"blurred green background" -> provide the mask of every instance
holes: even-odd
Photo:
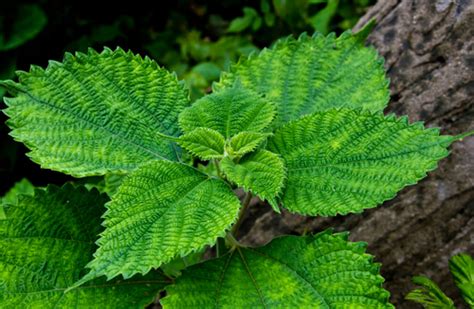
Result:
[[[50,59],[61,60],[64,52],[84,51],[91,47],[99,50],[106,46],[113,48],[117,46],[151,57],[161,65],[177,73],[178,77],[185,80],[190,90],[191,99],[195,100],[210,91],[211,84],[219,78],[220,72],[241,57],[269,46],[279,37],[306,32],[339,33],[352,27],[376,0],[314,0],[194,1],[184,0],[161,2],[151,5],[149,1],[135,1],[123,6],[102,2],[102,9],[97,8],[94,2],[46,1],[0,1],[0,79],[13,79],[15,70],[28,70],[31,63],[45,67]],[[14,142],[8,134],[9,130],[5,124],[6,116],[2,114],[0,118],[0,196],[15,182],[26,177],[36,185],[51,183],[61,184],[70,178],[65,175],[42,169],[25,156],[27,150],[22,144]],[[5,94],[0,89],[0,97]]]

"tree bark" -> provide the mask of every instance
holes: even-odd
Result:
[[[423,274],[429,276],[454,300],[459,309],[465,307],[448,270],[448,260],[453,255],[464,251],[474,256],[474,138],[470,137],[452,145],[450,156],[439,163],[439,168],[422,181],[401,191],[394,200],[384,203],[381,207],[366,211],[362,214],[327,218],[307,218],[283,212],[282,216],[277,215],[266,205],[254,203],[250,209],[250,214],[242,227],[242,242],[253,245],[266,243],[277,235],[320,231],[328,227],[351,231],[351,240],[369,242],[368,250],[383,265],[381,271],[386,280],[385,287],[392,293],[391,300],[398,308],[416,308],[415,304],[404,300],[404,296],[414,287],[410,280],[413,275]],[[474,106],[472,97],[474,92],[474,5],[471,0],[381,0],[361,19],[356,29],[372,18],[376,18],[377,25],[368,40],[386,60],[386,66],[391,82],[392,99],[386,112],[409,116],[411,121],[424,121],[427,127],[440,127],[443,134],[457,134],[474,130]]]

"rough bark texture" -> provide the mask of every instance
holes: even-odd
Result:
[[[383,263],[382,273],[386,280],[386,288],[392,292],[392,302],[399,308],[417,308],[416,304],[403,300],[406,293],[413,288],[411,276],[423,273],[435,280],[455,301],[459,308],[465,308],[448,270],[448,259],[453,255],[464,251],[474,256],[474,138],[470,137],[453,145],[451,155],[439,163],[439,168],[418,184],[407,188],[399,193],[398,197],[376,209],[366,211],[362,214],[331,218],[305,218],[284,212],[282,217],[277,215],[267,206],[254,203],[249,215],[243,226],[242,241],[249,244],[263,244],[278,235],[322,230],[331,226],[338,230],[351,230],[351,240],[369,242],[368,251],[376,256],[376,260]],[[474,5],[471,0],[380,0],[362,19],[357,28],[373,17],[377,18],[377,26],[367,40],[386,58],[386,65],[391,81],[392,100],[386,112],[393,112],[399,115],[407,114],[412,121],[423,120],[428,127],[441,127],[443,134],[457,134],[474,129]]]

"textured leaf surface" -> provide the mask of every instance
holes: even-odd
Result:
[[[136,273],[146,274],[151,268],[156,268],[176,257],[183,256],[214,243],[217,237],[223,235],[225,231],[235,220],[240,206],[239,201],[228,185],[222,181],[208,176],[189,166],[169,161],[155,161],[144,165],[132,173],[125,179],[111,202],[106,205],[107,209],[104,224],[106,228],[98,242],[99,248],[95,255],[95,259],[87,266],[92,270],[79,284],[96,276],[105,275],[110,279],[120,274],[127,278]]]
[[[240,132],[232,138],[228,144],[227,151],[230,155],[236,157],[240,157],[248,153],[252,152],[266,140],[271,134],[266,133],[250,132]]]
[[[453,301],[447,296],[444,293],[438,286],[438,285],[428,278],[423,276],[416,276],[411,279],[415,284],[421,286],[420,288],[413,290],[407,294],[406,299],[421,304],[424,308],[431,309],[455,309]]]
[[[125,178],[126,176],[123,174],[119,174],[109,173],[104,176],[104,192],[108,194],[109,197],[112,197],[118,190],[118,189]]]
[[[93,188],[97,189],[101,193],[106,193],[110,197],[114,195],[117,191],[121,183],[126,176],[126,174],[118,173],[108,173],[104,176],[94,176],[76,179],[74,180],[73,184],[77,185],[81,185],[90,190]]]
[[[322,215],[329,216],[354,212],[360,212],[364,209],[374,207],[386,200],[393,198],[397,192],[405,186],[414,184],[437,166],[437,162],[448,154],[447,147],[455,138],[448,136],[440,136],[438,129],[424,129],[421,123],[409,124],[407,118],[398,118],[365,112],[343,109],[316,113],[290,123],[278,130],[268,143],[268,149],[281,155],[287,169],[287,179],[282,199],[283,206],[291,211],[309,215]]]
[[[192,154],[204,160],[208,160],[222,157],[224,153],[224,149],[225,141],[224,137],[217,131],[212,129],[206,128],[198,128],[194,130],[181,136],[178,141],[179,145],[190,152]]]
[[[474,261],[470,255],[464,254],[460,254],[451,258],[449,265],[450,270],[454,278],[456,284],[460,290],[464,300],[468,303],[471,308],[474,308]]]
[[[34,194],[34,186],[26,179],[22,179],[22,180],[14,184],[14,185],[1,199],[1,204],[6,205],[4,204],[15,205],[17,204],[18,198],[21,195],[30,195],[30,196]]]
[[[253,193],[258,196],[263,200],[268,200],[273,207],[277,208],[276,197],[281,191],[285,176],[285,172],[282,159],[277,155],[266,150],[261,150],[244,157],[236,163],[227,156],[221,162],[222,169],[228,179],[244,189]]]
[[[385,72],[383,66],[383,59],[379,57],[373,48],[365,48],[359,37],[353,35],[348,31],[337,38],[333,35],[325,36],[317,34],[312,37],[303,35],[296,39],[290,37],[279,41],[272,48],[263,50],[260,54],[250,56],[231,67],[230,72],[223,74],[219,83],[214,86],[215,90],[221,91],[237,82],[244,87],[265,95],[267,99],[275,103],[278,116],[274,123],[277,126],[306,114],[338,107],[361,108],[372,111],[380,111],[384,109],[389,99],[388,81],[385,77]]]
[[[243,89],[239,87],[234,87],[223,91],[206,96],[198,100],[189,108],[183,111],[179,117],[179,123],[183,131],[187,133],[197,128],[202,127],[209,128],[217,131],[227,139],[240,132],[247,131],[251,131],[258,132],[264,130],[272,121],[275,115],[274,107],[259,95],[251,91]]]
[[[347,234],[333,234],[325,232],[315,236],[303,237],[288,236],[276,239],[264,247],[255,249],[239,248],[225,256],[196,265],[184,271],[182,276],[178,278],[175,284],[167,287],[167,296],[161,301],[165,308],[393,308],[388,302],[389,293],[381,287],[383,279],[379,274],[379,265],[372,263],[372,257],[364,253],[366,244],[347,242]]]
[[[127,281],[119,280],[106,281],[102,279],[93,281],[68,293],[63,292],[83,275],[86,263],[91,259],[97,234],[101,231],[100,218],[106,198],[94,190],[90,192],[81,187],[75,188],[69,184],[61,188],[50,186],[45,190],[36,190],[34,197],[30,196],[21,196],[17,204],[6,206],[7,220],[0,220],[0,294],[0,308],[141,308],[152,301],[165,284],[164,276],[157,274],[151,274],[145,277],[137,276]]]
[[[177,123],[178,114],[188,105],[184,86],[178,82],[175,76],[160,67],[153,61],[118,49],[114,51],[105,49],[101,54],[91,50],[86,54],[66,55],[63,63],[51,61],[46,70],[33,66],[29,73],[22,72],[18,74],[20,83],[16,84],[10,81],[2,83],[16,97],[4,99],[8,107],[5,112],[10,118],[8,124],[12,129],[11,135],[18,141],[25,143],[31,150],[29,156],[44,167],[76,176],[100,175],[109,172],[126,172],[149,160],[158,159],[177,159],[177,148],[171,140],[160,137],[157,133],[176,136],[180,133]]]
[[[18,201],[20,195],[34,195],[34,188],[32,184],[26,179],[22,179],[22,180],[14,184],[14,185],[4,196],[0,198],[0,220],[5,219],[6,217],[4,209],[4,205],[16,205]]]

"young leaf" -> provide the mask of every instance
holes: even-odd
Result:
[[[224,173],[229,180],[236,183],[240,187],[247,191],[250,191],[261,198],[263,200],[267,200],[277,212],[279,212],[276,200],[277,195],[281,192],[285,176],[285,172],[283,162],[277,155],[266,150],[260,150],[243,158],[237,163],[233,162],[231,158],[225,157],[221,162],[221,167]]]
[[[11,135],[18,141],[25,143],[31,150],[29,156],[43,167],[63,172],[78,177],[94,175],[102,175],[108,172],[128,172],[144,162],[156,159],[176,159],[178,154],[173,141],[162,137],[159,133],[174,136],[180,134],[177,122],[178,115],[188,104],[187,95],[183,85],[179,83],[174,75],[161,68],[152,60],[118,49],[114,51],[106,49],[100,54],[90,49],[88,53],[66,54],[63,63],[51,61],[47,69],[32,66],[29,73],[23,72],[18,73],[20,84],[9,81],[1,82],[16,98],[4,98],[8,108],[4,111],[10,118],[8,124],[12,129]]]
[[[274,107],[259,95],[251,91],[243,89],[239,87],[233,87],[219,93],[214,93],[198,100],[189,108],[184,110],[179,117],[179,122],[180,126],[185,133],[190,132],[195,129],[201,127],[209,128],[217,131],[227,139],[235,135],[240,132],[247,131],[259,132],[265,129],[272,121],[275,114]]]
[[[228,185],[218,179],[211,178],[191,167],[183,164],[167,161],[153,161],[142,166],[125,178],[111,202],[106,205],[107,209],[104,224],[106,228],[98,241],[99,248],[95,254],[95,259],[86,266],[91,270],[77,285],[97,276],[105,275],[110,279],[120,274],[126,279],[137,273],[146,274],[152,268],[156,268],[178,256],[183,256],[214,243],[217,237],[224,235],[225,231],[235,220],[240,207],[239,201]]]
[[[96,190],[88,191],[81,187],[75,188],[69,184],[61,188],[49,185],[46,190],[36,190],[34,196],[20,196],[17,204],[5,206],[7,220],[0,220],[0,283],[0,308],[7,308],[122,308],[141,308],[149,304],[166,283],[165,277],[158,273],[150,274],[146,277],[138,276],[126,281],[120,280],[107,281],[102,279],[93,281],[71,292],[63,293],[67,288],[80,278],[83,273],[85,264],[91,259],[95,246],[96,235],[101,231],[100,216],[103,210],[102,206],[107,200],[105,195],[100,195]]]
[[[300,118],[303,115],[338,107],[359,108],[371,111],[383,111],[389,100],[389,91],[382,58],[379,57],[374,49],[365,47],[358,37],[349,32],[345,32],[338,39],[332,34],[326,37],[319,34],[312,36],[302,35],[297,40],[291,37],[278,41],[274,46],[248,58],[231,67],[229,72],[223,74],[219,83],[215,84],[215,90],[219,92],[232,86],[237,82],[245,88],[250,89],[266,96],[268,100],[276,104],[277,118],[273,125],[278,126],[288,121]]]
[[[223,136],[217,131],[212,129],[202,127],[194,129],[194,130],[179,137],[178,142],[180,146],[187,150],[193,155],[198,157],[204,160],[214,159],[223,157],[225,141]]]
[[[411,279],[415,284],[421,286],[421,288],[413,290],[406,295],[405,299],[421,304],[424,308],[431,309],[455,309],[453,302],[449,297],[445,295],[443,291],[433,281],[426,277],[422,276],[416,276]]]
[[[270,244],[260,248],[238,248],[225,256],[196,265],[183,271],[183,275],[177,279],[176,283],[166,288],[167,296],[160,301],[165,308],[344,308],[394,308],[388,302],[389,293],[382,288],[383,279],[379,274],[379,265],[372,262],[372,256],[365,253],[365,244],[347,242],[347,234],[334,234],[324,232],[317,235],[305,237],[288,236],[275,239]]]
[[[268,138],[271,134],[266,133],[250,132],[241,132],[231,138],[231,139],[226,150],[231,156],[236,157],[241,157],[246,154],[252,152]]]
[[[409,124],[406,118],[398,118],[354,110],[342,109],[316,113],[289,123],[278,130],[268,143],[268,150],[282,155],[287,169],[287,179],[282,199],[283,206],[291,211],[307,215],[317,215],[330,216],[355,212],[360,212],[364,209],[374,207],[386,200],[393,198],[404,186],[414,184],[437,166],[437,161],[448,155],[447,147],[456,139],[450,136],[440,136],[438,129],[424,129],[421,123]]]
[[[472,308],[474,308],[474,261],[469,255],[465,254],[458,254],[460,255],[453,256],[449,262],[449,267],[452,274],[455,280],[456,285],[458,286],[464,299],[469,305]]]

